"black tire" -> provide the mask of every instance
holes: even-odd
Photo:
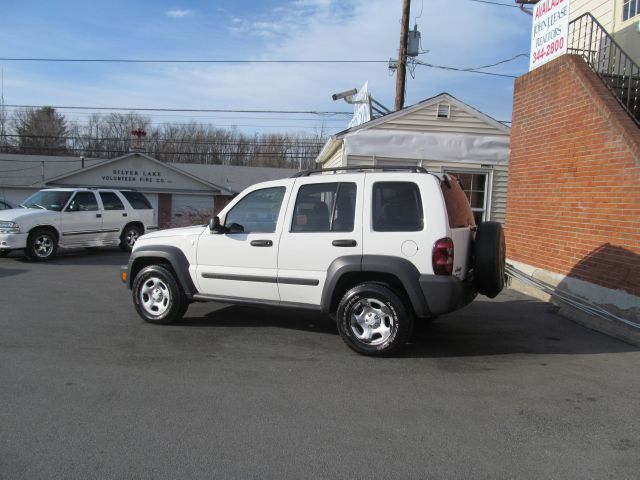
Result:
[[[133,246],[139,237],[143,234],[143,230],[139,226],[135,225],[127,225],[123,230],[120,237],[120,242],[119,246],[122,251],[129,252],[132,250]]]
[[[479,225],[473,247],[474,269],[474,279],[478,292],[492,299],[499,294],[504,287],[505,279],[506,245],[503,227],[499,222],[484,222]]]
[[[25,251],[26,256],[33,261],[40,262],[46,261],[52,258],[56,252],[58,244],[56,236],[51,230],[45,229],[36,229],[29,234]]]
[[[349,290],[343,297],[338,306],[336,317],[338,329],[343,340],[350,348],[360,354],[372,356],[387,356],[394,353],[407,342],[413,329],[414,317],[413,311],[402,297],[392,290],[389,286],[377,283],[362,283]]]
[[[11,251],[11,250],[4,249],[0,249],[0,258],[3,257],[7,256]]]
[[[167,324],[176,322],[182,318],[188,307],[188,300],[172,273],[165,266],[155,265],[150,265],[141,270],[135,277],[132,290],[133,301],[137,312],[144,321],[155,324]]]

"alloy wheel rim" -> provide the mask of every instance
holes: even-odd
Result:
[[[34,241],[34,250],[37,256],[43,258],[50,256],[53,251],[53,242],[52,238],[48,235],[38,235]]]
[[[137,231],[133,229],[128,231],[126,237],[127,243],[131,248],[135,244],[139,236]]]
[[[367,345],[376,346],[384,343],[391,337],[395,323],[395,315],[385,303],[375,298],[366,298],[358,301],[351,309],[350,322],[350,327],[352,332],[359,341]]]
[[[140,303],[145,311],[150,315],[155,316],[159,316],[165,313],[169,307],[171,299],[171,294],[166,283],[159,278],[155,277],[148,278],[150,279],[145,280],[140,290],[139,297]]]

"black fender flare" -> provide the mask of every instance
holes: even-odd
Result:
[[[190,264],[183,252],[178,247],[158,245],[147,245],[136,248],[131,255],[128,264],[128,271],[129,273],[127,285],[131,290],[135,276],[132,272],[136,272],[136,265],[148,258],[161,258],[168,261],[176,275],[178,282],[184,290],[186,296],[191,299],[197,290],[189,273],[189,268]]]
[[[419,282],[420,272],[409,260],[393,256],[373,255],[352,255],[337,258],[330,264],[325,281],[321,298],[321,310],[325,313],[330,313],[331,306],[334,292],[342,276],[352,272],[361,272],[382,273],[392,275],[399,280],[407,294],[415,313],[419,317],[429,317],[430,312]]]

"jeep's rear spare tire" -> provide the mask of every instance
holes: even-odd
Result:
[[[506,251],[506,245],[503,227],[499,222],[482,222],[478,227],[475,238],[473,251],[474,265],[474,279],[478,292],[492,299],[499,294],[504,287]]]

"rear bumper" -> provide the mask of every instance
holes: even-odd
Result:
[[[474,284],[472,275],[469,275],[466,280],[461,280],[456,277],[451,276],[429,275],[421,275],[419,279],[420,287],[424,296],[429,312],[434,316],[442,314],[456,310],[470,303],[477,295],[477,291]]]

